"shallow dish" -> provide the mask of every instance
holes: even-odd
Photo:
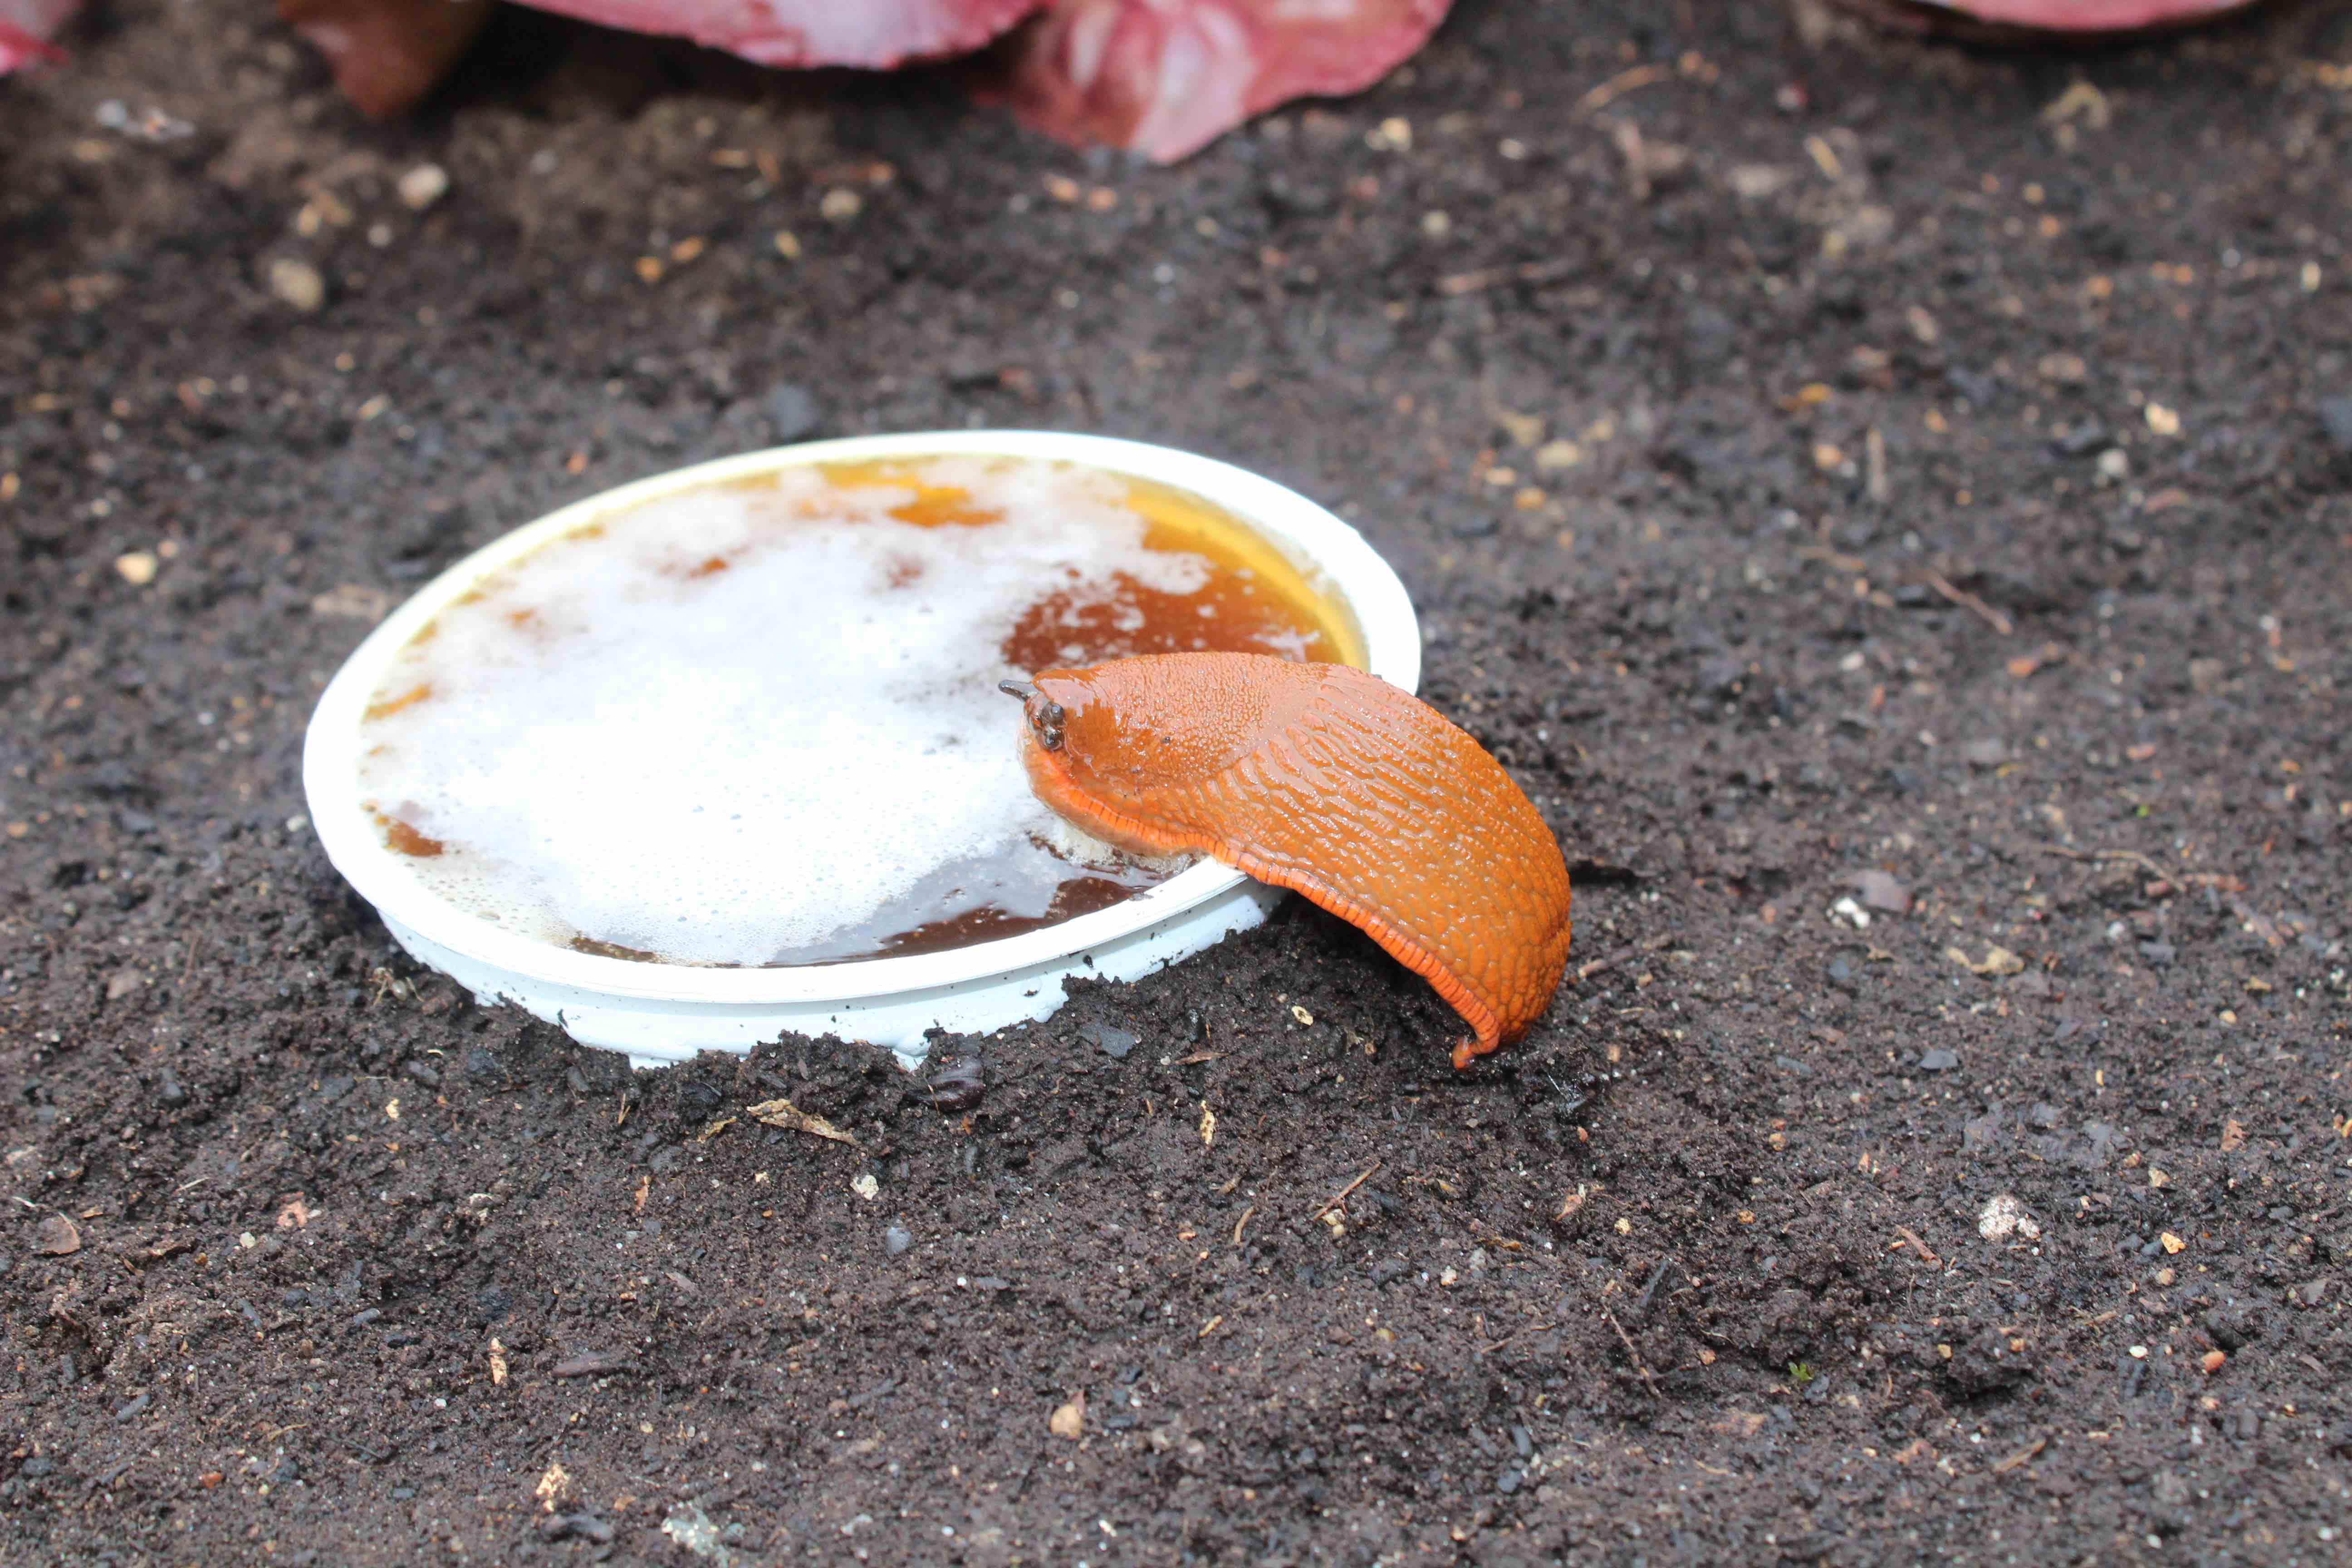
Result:
[[[703,487],[756,479],[788,468],[940,457],[999,458],[1075,464],[1185,491],[1220,509],[1276,547],[1359,632],[1365,668],[1409,691],[1417,688],[1421,640],[1411,604],[1396,575],[1349,524],[1290,489],[1223,462],[1139,442],[1041,432],[950,432],[852,438],[774,449],[677,470],[591,497],[508,534],[446,571],[388,617],[348,659],[323,694],[307,732],[303,772],[311,818],[332,863],[377,910],[394,936],[420,961],[452,976],[483,1002],[510,1001],[590,1045],[625,1052],[637,1066],[661,1065],[711,1048],[740,1052],[787,1031],[866,1039],[890,1047],[910,1064],[922,1057],[928,1030],[980,1034],[1049,1016],[1063,1003],[1068,975],[1132,981],[1263,921],[1280,893],[1218,863],[1202,862],[1117,904],[1015,935],[923,953],[793,966],[724,967],[641,962],[573,950],[503,929],[440,897],[389,847],[361,791],[362,720],[398,655],[426,625],[492,574],[601,518]]]

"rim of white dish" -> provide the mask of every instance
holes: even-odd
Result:
[[[1182,489],[1217,505],[1285,550],[1318,589],[1335,597],[1358,623],[1369,670],[1410,692],[1417,689],[1422,653],[1417,620],[1401,580],[1352,526],[1289,488],[1221,460],[1144,443],[1102,437],[1018,430],[919,433],[854,437],[775,447],[669,471],[590,496],[504,535],[442,572],[384,619],[349,657],[322,694],[307,731],[302,774],[313,825],[331,862],[383,915],[436,942],[528,980],[628,998],[729,1005],[852,1000],[979,981],[1090,952],[1212,899],[1245,879],[1240,871],[1206,860],[1117,905],[1013,936],[928,953],[803,965],[727,968],[626,960],[580,952],[499,929],[433,893],[380,838],[359,801],[360,723],[392,659],[429,620],[485,575],[595,518],[677,492],[797,466],[929,456],[997,456],[1083,464]]]

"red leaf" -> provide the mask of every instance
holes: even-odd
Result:
[[[1177,162],[1250,117],[1299,96],[1351,94],[1371,85],[1420,48],[1445,15],[1451,0],[1339,0],[1312,6],[1277,0],[1058,0],[1044,17],[1022,33],[1012,47],[1010,96],[1015,113],[1034,129],[1074,143],[1099,142],[1138,150],[1160,163]]]

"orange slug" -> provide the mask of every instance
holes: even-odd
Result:
[[[1561,848],[1528,798],[1476,741],[1408,692],[1355,668],[1239,653],[1189,653],[1123,658],[1084,669],[1052,669],[1003,688],[1025,702],[1024,754],[1034,791],[1046,805],[1088,832],[1138,853],[1202,853],[1299,894],[1362,929],[1404,965],[1428,980],[1475,1031],[1453,1049],[1455,1068],[1522,1036],[1548,1006],[1563,973],[1570,940],[1570,888]]]

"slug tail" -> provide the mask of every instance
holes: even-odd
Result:
[[[1425,946],[1395,925],[1381,912],[1293,866],[1274,862],[1233,846],[1211,845],[1203,851],[1262,881],[1287,889],[1361,930],[1407,969],[1423,978],[1475,1030],[1475,1041],[1468,1038],[1455,1045],[1451,1060],[1457,1070],[1465,1069],[1473,1057],[1496,1050],[1502,1043],[1502,1021],[1496,1010]]]
[[[1499,1033],[1482,1033],[1455,1041],[1451,1057],[1451,1064],[1457,1072],[1468,1072],[1477,1058],[1496,1051],[1502,1043]]]

